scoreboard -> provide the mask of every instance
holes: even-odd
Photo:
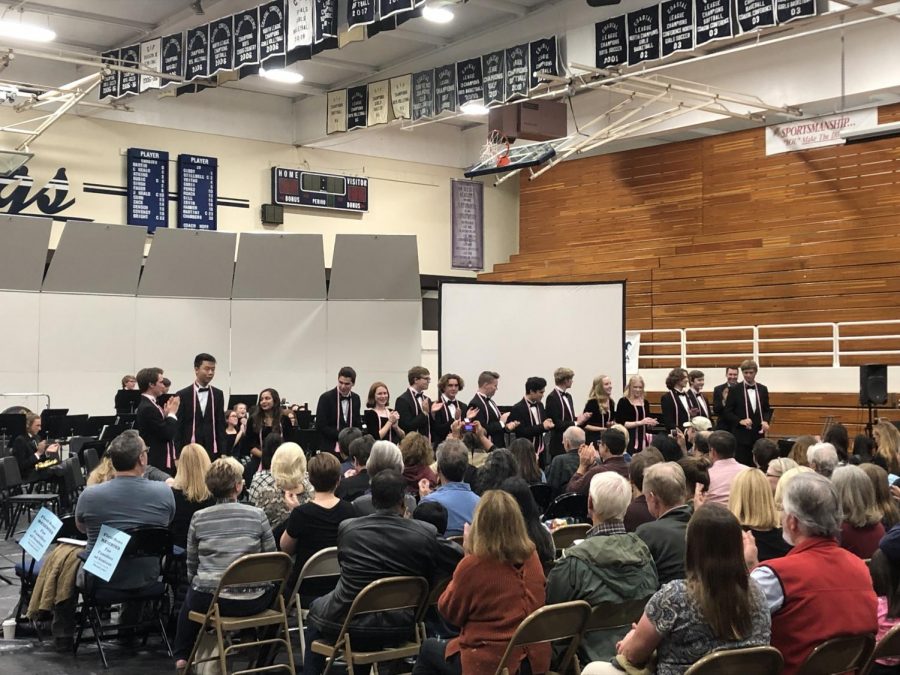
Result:
[[[368,178],[314,172],[297,169],[274,167],[272,171],[272,199],[275,204],[286,206],[301,206],[363,213],[368,211]]]

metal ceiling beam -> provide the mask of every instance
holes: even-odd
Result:
[[[143,32],[150,32],[156,27],[154,23],[142,22],[127,18],[95,13],[32,2],[28,1],[22,8],[25,11],[70,18],[95,23],[120,26]],[[8,0],[0,0],[0,4],[8,8],[21,4],[18,0],[14,1]]]

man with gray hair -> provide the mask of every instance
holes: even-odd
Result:
[[[579,467],[579,450],[585,443],[585,431],[580,426],[570,426],[562,434],[563,453],[556,456],[552,459],[547,475],[547,483],[551,488],[553,498],[565,491],[566,486]]]
[[[691,507],[686,504],[686,479],[682,467],[674,462],[662,462],[650,466],[645,470],[643,478],[643,493],[646,497],[648,510],[657,520],[640,525],[635,532],[647,545],[656,564],[660,585],[685,577],[686,528],[692,514]]]
[[[877,601],[866,564],[855,555],[841,548],[837,541],[843,517],[840,500],[834,487],[824,476],[808,472],[799,475],[789,482],[783,496],[782,530],[784,539],[794,547],[785,557],[768,560],[760,566],[753,533],[744,532],[744,555],[752,577],[763,589],[772,618],[771,643],[783,654],[785,675],[796,673],[805,659],[818,644],[840,635],[875,633],[878,627],[876,613]]]
[[[404,468],[402,454],[397,445],[390,441],[380,440],[373,444],[365,465],[370,484],[377,474],[385,470],[390,469],[402,474]],[[359,516],[374,514],[376,510],[372,500],[371,488],[366,493],[351,501]],[[416,501],[414,496],[407,494],[405,498],[405,505],[409,513],[415,510]]]
[[[826,478],[831,479],[833,473],[838,463],[838,456],[836,448],[830,443],[816,443],[809,447],[807,451],[807,460],[809,465],[816,473],[820,474]]]
[[[448,522],[445,536],[463,535],[464,524],[472,522],[474,511],[480,499],[463,480],[468,466],[469,449],[460,441],[450,438],[439,444],[437,451],[437,469],[440,486],[432,493],[427,479],[422,479],[419,484],[421,503],[434,502],[442,504],[448,511]]]
[[[596,474],[590,481],[588,501],[588,509],[593,525],[583,542],[566,550],[565,556],[553,566],[547,580],[547,604],[583,599],[593,606],[603,602],[621,603],[633,599],[646,598],[654,594],[658,587],[656,568],[647,545],[634,533],[626,533],[623,521],[624,515],[631,501],[632,491],[628,481],[614,471]],[[624,637],[627,627],[617,630],[594,631],[585,635],[580,644],[578,653],[583,662],[608,661],[616,655],[616,643]]]

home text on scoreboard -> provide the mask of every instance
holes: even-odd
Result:
[[[353,212],[368,212],[368,179],[363,177],[347,176],[306,171],[305,170],[274,167],[272,171],[272,199],[274,203],[286,206],[297,206],[332,209]]]

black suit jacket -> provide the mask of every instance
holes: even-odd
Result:
[[[696,415],[704,416],[711,420],[713,419],[712,409],[702,393],[696,393],[693,389],[688,389],[688,396],[691,408],[697,410]]]
[[[178,451],[187,444],[195,442],[203,446],[212,461],[227,454],[228,445],[225,435],[224,393],[219,389],[211,385],[205,414],[201,407],[192,385],[176,392],[180,399],[178,414],[178,434],[176,446]]]
[[[729,430],[729,429],[723,417],[724,405],[724,392],[728,389],[729,383],[725,382],[713,388],[713,397],[712,412],[716,415],[717,421],[716,428],[719,430]]]
[[[340,431],[348,427],[362,428],[362,417],[360,411],[361,404],[359,395],[351,391],[350,398],[350,420],[345,419],[342,412],[338,407],[338,393],[336,387],[321,394],[317,403],[315,425],[322,438],[322,447],[326,449],[332,449],[337,442]]]
[[[408,388],[396,399],[395,408],[399,415],[399,426],[407,433],[415,431],[426,437],[430,436],[430,427],[431,421],[429,411],[425,410],[423,406],[418,405],[416,400]],[[420,413],[420,406],[422,410]]]
[[[12,446],[12,454],[16,459],[20,472],[20,476],[24,479],[28,478],[34,470],[34,466],[43,459],[36,456],[38,439],[27,434],[18,436],[14,440]]]
[[[452,422],[456,419],[462,419],[465,415],[464,403],[457,398],[454,402],[456,406],[456,417],[452,416],[446,404],[446,400],[442,396],[440,402],[444,403],[444,407],[432,414],[431,429],[431,435],[432,443],[435,447],[446,439],[450,432]]]
[[[174,446],[178,433],[179,422],[176,418],[166,415],[152,402],[144,395],[137,409],[134,427],[139,433],[148,448],[148,464],[174,475],[175,465],[167,467],[167,455],[170,445]]]
[[[493,401],[488,399],[483,399],[480,395],[476,394],[467,407],[479,410],[475,417],[486,431],[494,447],[505,447],[505,428],[500,419],[499,409]]]
[[[689,412],[685,409],[678,396],[677,392],[669,390],[661,397],[660,401],[662,412],[662,422],[670,433],[673,429],[683,429],[683,424],[691,419]],[[685,398],[689,407],[693,406],[689,395],[685,392]],[[675,398],[673,401],[673,393]]]
[[[507,421],[512,422],[516,421],[520,423],[514,431],[516,438],[525,438],[531,441],[536,451],[540,448],[542,439],[545,432],[543,424],[536,425],[531,415],[530,408],[528,403],[524,397],[514,405],[512,407]],[[539,417],[542,423],[546,418],[545,410],[542,402],[537,402],[537,406]]]
[[[660,584],[685,577],[686,529],[692,514],[691,506],[684,505],[672,509],[657,520],[640,525],[634,533],[646,544],[656,564]]]
[[[558,389],[554,388],[546,397],[546,415],[554,422],[554,427],[551,431],[549,451],[552,458],[564,452],[562,440],[564,430],[575,424],[574,416],[575,410],[571,394],[567,391],[564,395],[568,402],[568,409],[564,403]]]
[[[756,440],[762,437],[761,428],[762,421],[771,422],[773,411],[770,405],[768,391],[766,386],[758,383],[756,385],[758,399],[756,411],[748,410],[749,399],[745,398],[744,382],[739,382],[730,389],[724,405],[722,418],[727,425],[727,429],[733,433],[737,441],[738,451],[736,458],[743,463],[752,465],[752,458],[750,451]],[[749,417],[753,423],[749,430],[738,422]]]

